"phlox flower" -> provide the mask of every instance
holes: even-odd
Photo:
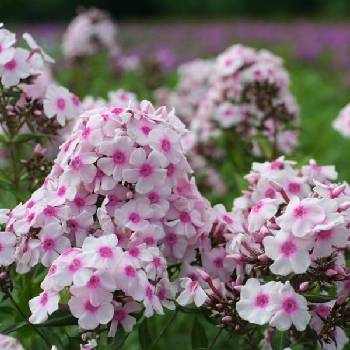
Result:
[[[275,311],[270,321],[270,325],[277,328],[278,330],[283,331],[288,330],[293,324],[298,331],[304,331],[309,323],[311,317],[309,313],[306,299],[302,296],[296,293],[288,281],[284,285],[279,288],[275,303],[276,305]]]
[[[211,250],[202,254],[202,263],[205,270],[208,273],[213,277],[219,277],[223,281],[227,281],[230,276],[231,271],[229,269],[225,269],[224,262],[226,256],[226,252],[224,247],[218,247],[210,249]]]
[[[5,63],[0,64],[0,70],[1,82],[5,88],[8,88],[16,85],[23,79],[29,77],[30,73],[30,65],[27,60],[29,55],[29,51],[21,48],[15,48],[14,54],[10,60]]]
[[[71,183],[77,185],[81,181],[86,184],[90,184],[94,179],[96,175],[97,170],[94,164],[97,159],[97,155],[92,152],[83,152],[71,158],[69,165],[69,169],[67,171],[64,175],[64,181],[71,181]]]
[[[63,229],[61,225],[56,222],[52,222],[52,223],[45,225],[41,231],[38,236],[41,242],[41,261],[44,266],[49,266],[53,261],[61,253],[65,250],[70,247],[70,242],[68,238],[63,235]]]
[[[84,241],[82,247],[84,257],[89,265],[93,268],[107,269],[115,264],[119,259],[121,254],[121,250],[118,246],[117,248],[118,240],[117,236],[113,234],[108,235],[97,238],[91,236],[87,237]]]
[[[311,233],[313,228],[318,224],[322,223],[326,216],[325,211],[321,205],[322,200],[315,198],[308,198],[300,200],[298,197],[294,196],[290,201],[287,206],[284,214],[277,218],[276,222],[283,230],[288,231],[290,230],[296,237],[303,237]]]
[[[138,148],[133,151],[130,156],[130,162],[131,168],[123,169],[122,172],[122,176],[124,180],[133,184],[136,184],[135,188],[136,192],[141,193],[146,193],[150,191],[160,184],[164,182],[166,176],[165,163],[164,157],[157,152],[153,150],[148,156],[143,148]]]
[[[32,314],[29,319],[30,322],[34,324],[38,324],[43,322],[47,320],[48,316],[58,309],[58,305],[60,297],[58,293],[53,291],[43,291],[39,296],[35,297],[29,301],[29,306]]]
[[[13,263],[15,257],[14,255],[15,251],[16,237],[13,233],[7,232],[0,232],[0,266],[8,266]]]
[[[15,51],[16,50],[12,47],[15,43],[16,39],[16,35],[5,29],[0,29],[0,65],[2,65],[8,62],[13,58]]]
[[[197,307],[199,307],[203,305],[207,299],[207,295],[203,289],[200,285],[198,281],[193,280],[190,278],[186,277],[181,279],[180,282],[182,290],[182,291],[176,300],[178,304],[182,305],[183,306],[190,304],[194,302]]]
[[[129,302],[123,305],[123,304],[116,302],[113,303],[114,309],[114,313],[113,317],[108,334],[109,337],[114,337],[118,328],[119,324],[122,326],[125,332],[131,332],[133,328],[136,323],[136,318],[131,315],[140,311],[141,307],[139,303],[133,302]]]
[[[112,302],[112,294],[109,293],[100,305],[93,306],[88,297],[84,297],[78,296],[73,295],[70,299],[68,303],[71,312],[74,317],[78,318],[78,323],[81,328],[85,330],[91,330],[96,328],[100,324],[105,324],[109,323],[112,319],[114,314],[114,308]]]
[[[265,222],[273,217],[276,213],[278,209],[279,204],[280,204],[279,200],[266,198],[257,202],[252,208],[249,214],[248,219],[248,231],[258,231],[263,226]]]
[[[271,319],[275,311],[275,300],[277,291],[281,284],[280,282],[269,282],[261,286],[258,279],[254,278],[250,278],[241,289],[240,295],[240,299],[237,304],[236,307],[238,313],[241,318],[251,323],[262,325],[268,323]]]
[[[144,315],[149,318],[150,317],[154,315],[154,313],[162,315],[164,314],[164,311],[161,303],[158,296],[157,297],[156,291],[154,286],[150,284],[149,284],[145,286],[145,296],[143,301],[145,308]]]
[[[292,272],[297,274],[304,273],[311,263],[311,260],[309,252],[313,245],[312,239],[305,239],[296,237],[289,233],[284,231],[277,231],[274,236],[269,236],[264,238],[263,243],[265,250],[265,254],[274,261],[270,268],[272,273],[280,275],[286,275]]]
[[[85,239],[88,234],[88,230],[93,224],[93,216],[88,212],[84,210],[80,213],[76,215],[71,216],[65,223],[65,232],[67,232],[71,239],[75,244],[76,246],[81,247]]]
[[[0,348],[3,350],[24,350],[23,346],[21,344],[17,339],[7,335],[1,334],[0,335]]]

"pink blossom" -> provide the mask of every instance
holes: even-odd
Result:
[[[125,332],[131,332],[136,323],[136,318],[131,315],[132,314],[140,311],[141,307],[139,303],[133,302],[129,302],[123,305],[120,303],[114,302],[114,314],[108,334],[109,337],[114,337],[118,328],[119,324],[122,326]]]
[[[43,291],[39,296],[35,297],[29,301],[29,306],[32,314],[29,319],[30,322],[36,324],[41,323],[47,320],[48,316],[58,309],[58,303],[60,298],[58,293],[50,291]]]
[[[14,252],[15,254],[15,249],[16,237],[13,233],[7,232],[0,232],[0,266],[8,266],[12,264],[15,259]]]
[[[199,284],[198,281],[195,281],[190,278],[184,278],[182,279],[181,280],[181,285],[182,291],[176,300],[180,305],[184,306],[190,304],[194,302],[197,307],[199,307],[203,305],[207,299],[207,296],[205,292]]]

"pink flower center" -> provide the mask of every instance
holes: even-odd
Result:
[[[43,214],[48,217],[55,217],[57,214],[57,208],[51,206],[47,206],[43,211]]]
[[[271,170],[278,170],[282,168],[283,167],[283,163],[282,163],[279,161],[276,160],[272,162],[271,161],[270,166]]]
[[[229,216],[225,214],[224,213],[223,220],[228,224],[232,224],[234,222],[232,218]]]
[[[64,98],[58,98],[56,102],[57,106],[58,109],[62,111],[64,110],[66,106],[66,102],[65,102]]]
[[[146,289],[146,295],[148,299],[152,299],[153,297],[153,292],[152,288],[148,286]]]
[[[123,309],[118,309],[120,310],[116,310],[114,316],[114,320],[119,321],[120,321],[124,320],[127,314],[126,313]]]
[[[74,106],[78,107],[80,105],[80,101],[79,99],[76,95],[72,95],[71,99],[74,105]]]
[[[113,114],[118,115],[122,113],[123,112],[123,108],[117,108],[119,107],[115,108],[112,110],[112,112]]]
[[[280,247],[280,251],[283,255],[288,257],[291,256],[296,253],[297,249],[297,248],[296,244],[292,241],[290,240],[286,240],[288,241],[283,242]]]
[[[140,249],[137,247],[133,247],[128,251],[129,255],[130,255],[135,258],[137,258],[140,254]]]
[[[177,242],[177,235],[174,233],[169,233],[166,237],[165,239],[168,245],[171,246],[175,245]]]
[[[126,276],[130,278],[134,278],[136,276],[136,272],[135,268],[131,265],[127,265],[124,270],[125,270],[125,272]]]
[[[148,199],[150,200],[151,204],[154,204],[159,203],[160,197],[158,193],[154,192],[150,192],[148,195]]]
[[[83,163],[80,157],[78,156],[76,157],[75,157],[71,160],[70,165],[71,166],[73,170],[77,171],[81,169],[83,165]]]
[[[274,199],[276,197],[276,193],[274,189],[272,188],[268,188],[265,192],[265,197],[267,198]]]
[[[269,303],[269,296],[267,294],[263,293],[259,294],[258,294],[255,299],[255,306],[259,308],[265,308]]]
[[[59,186],[57,193],[59,197],[60,197],[64,196],[66,192],[66,188],[65,186],[61,186],[60,188]]]
[[[143,163],[145,164],[141,165],[139,172],[142,177],[147,177],[151,176],[153,172],[153,168],[151,164],[147,163]]]
[[[41,296],[39,302],[40,300],[40,304],[43,306],[45,306],[47,304],[48,300],[48,295],[45,291]]]
[[[148,135],[150,133],[151,129],[151,128],[147,126],[143,126],[141,129],[142,132],[146,135]]]
[[[100,247],[99,250],[99,255],[103,258],[112,258],[113,256],[113,252],[111,248],[106,246],[102,247]]]
[[[252,210],[254,213],[258,213],[261,209],[263,206],[263,202],[258,202],[252,209]]]
[[[289,192],[293,194],[297,194],[300,193],[301,188],[300,184],[291,182],[290,184],[289,182],[288,188]]]
[[[146,245],[150,246],[155,244],[155,239],[153,237],[149,236],[150,237],[145,237],[143,241]]]
[[[86,311],[88,311],[90,313],[95,313],[99,308],[99,306],[96,306],[98,307],[92,305],[89,300],[85,302],[84,306]]]
[[[113,159],[114,164],[119,165],[124,164],[126,161],[126,157],[124,152],[118,150],[114,152],[112,157]]]
[[[181,212],[179,217],[181,222],[184,223],[189,223],[191,221],[191,217],[190,217],[189,213],[184,211],[185,212]]]
[[[223,266],[223,259],[222,257],[218,257],[213,260],[213,265],[217,268],[222,268]]]
[[[84,207],[85,205],[85,201],[84,199],[80,197],[76,197],[74,200],[75,205],[80,208]]]
[[[189,287],[189,288],[192,293],[195,292],[198,288],[198,282],[196,281],[191,281]]]
[[[316,233],[316,238],[319,240],[329,240],[332,236],[332,232],[334,232],[330,229],[331,230],[327,230],[321,231]]]
[[[26,207],[30,209],[31,208],[35,205],[35,202],[32,200],[30,200],[27,205]]]
[[[170,163],[167,168],[167,175],[168,177],[172,177],[174,175],[176,167],[173,163]]]
[[[141,218],[139,214],[135,212],[131,212],[133,213],[130,213],[129,217],[129,221],[130,221],[135,224],[139,223],[141,220]]]
[[[54,250],[55,246],[55,241],[52,239],[45,239],[43,243],[43,248],[45,251],[49,251]]]
[[[282,306],[283,309],[287,314],[291,314],[297,311],[298,310],[298,306],[297,302],[294,297],[291,297],[287,298],[283,301]]]
[[[82,137],[85,139],[87,139],[91,133],[91,129],[89,127],[85,127],[82,132]]]
[[[153,263],[156,268],[159,268],[161,265],[161,259],[158,257],[156,257],[153,259]]]
[[[53,275],[57,270],[57,265],[53,265],[55,264],[51,265],[50,269],[49,267],[48,275]]]
[[[11,71],[15,70],[17,66],[17,63],[14,57],[13,59],[6,63],[4,66],[6,70]]]
[[[97,276],[92,276],[88,282],[87,285],[88,288],[95,289],[98,287],[99,287],[100,283],[100,278]]]
[[[79,270],[81,268],[82,264],[80,259],[76,258],[70,263],[72,264],[69,264],[68,269],[69,271],[74,273],[75,272]]]
[[[26,221],[29,223],[34,219],[35,215],[34,213],[31,213],[27,216]]]
[[[300,218],[301,218],[306,215],[307,211],[307,210],[303,205],[299,205],[294,209],[294,213],[293,211],[295,217]]]
[[[167,139],[163,139],[161,142],[161,147],[162,151],[166,153],[170,152],[171,148],[171,144],[169,140]]]

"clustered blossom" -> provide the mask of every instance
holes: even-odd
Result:
[[[96,53],[102,49],[112,53],[119,50],[116,41],[117,27],[116,25],[107,12],[94,8],[82,11],[78,16],[77,15],[69,25],[63,37],[63,52],[67,60],[72,61],[77,60]]]
[[[24,350],[24,349],[20,342],[16,339],[10,336],[2,334],[0,334],[0,348],[3,350]]]
[[[345,263],[345,252],[349,245],[350,229],[350,186],[346,183],[335,183],[337,174],[333,166],[321,166],[312,160],[309,164],[297,169],[293,167],[294,163],[281,157],[271,162],[254,163],[250,174],[246,176],[249,186],[242,196],[236,199],[232,211],[227,213],[223,205],[218,205],[213,208],[215,220],[210,232],[208,240],[204,242],[200,258],[185,269],[187,279],[185,287],[192,291],[180,299],[186,304],[204,299],[203,290],[207,296],[206,306],[225,328],[234,331],[246,330],[243,320],[256,325],[268,325],[273,329],[284,331],[295,329],[301,333],[310,327],[317,333],[320,344],[326,349],[333,344],[337,344],[339,350],[347,341],[343,330],[348,327],[350,310],[349,300],[350,286],[350,272]],[[314,299],[308,299],[308,295],[313,295],[321,300],[333,300],[333,305],[329,310],[330,317],[321,317],[317,329],[311,321],[314,311]]]
[[[0,265],[15,264],[17,272],[25,273],[39,263],[50,268],[41,285],[43,292],[30,301],[31,323],[42,323],[60,306],[60,292],[64,289],[69,291],[68,307],[82,329],[91,330],[102,324],[109,324],[109,335],[114,336],[117,328],[122,327],[129,333],[136,322],[135,316],[142,310],[146,317],[164,313],[164,308],[173,309],[179,291],[179,302],[184,304],[193,297],[198,307],[205,302],[206,295],[199,285],[186,282],[186,272],[178,272],[182,283],[177,283],[167,271],[173,265],[182,264],[185,271],[196,258],[196,250],[201,250],[211,227],[211,210],[208,202],[198,193],[194,180],[190,178],[191,169],[185,158],[181,142],[187,130],[173,112],[167,112],[165,107],[156,109],[147,101],[142,101],[136,108],[119,107],[90,110],[81,115],[72,134],[62,146],[51,172],[41,187],[35,191],[27,202],[18,206],[10,212],[5,232],[1,233],[4,249],[0,249]]]
[[[266,137],[275,149],[275,153],[280,152],[288,154],[297,146],[298,107],[293,96],[289,90],[289,75],[283,66],[282,59],[265,50],[257,50],[239,45],[234,45],[226,50],[217,57],[210,77],[208,90],[206,96],[201,99],[196,117],[193,119],[192,128],[198,131],[197,134],[201,141],[206,142],[218,133],[228,129],[229,137],[234,132],[251,140],[256,154],[262,154],[257,137]]]
[[[346,105],[340,112],[336,119],[334,120],[333,125],[334,129],[338,131],[340,133],[345,137],[350,138],[350,105]]]

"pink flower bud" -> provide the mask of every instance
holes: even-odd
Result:
[[[307,281],[303,282],[299,285],[299,291],[301,292],[305,292],[309,287],[309,282]]]

